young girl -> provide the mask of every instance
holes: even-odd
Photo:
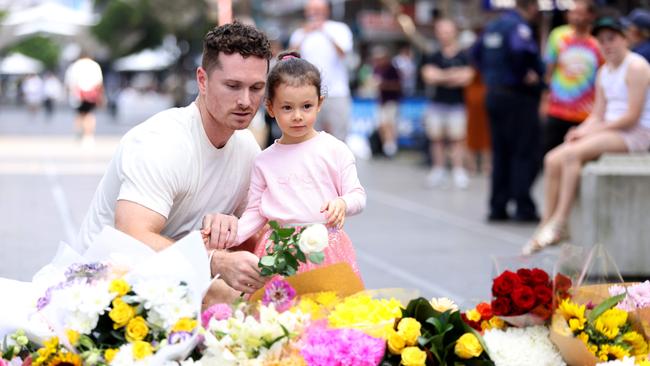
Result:
[[[346,216],[360,213],[365,208],[366,194],[358,179],[353,154],[343,142],[325,132],[318,132],[313,128],[322,103],[320,74],[316,67],[304,59],[296,52],[283,52],[278,57],[278,62],[268,74],[266,107],[271,117],[275,118],[282,132],[282,136],[256,158],[252,173],[247,207],[238,224],[238,243],[243,242],[262,228],[270,220],[278,221],[282,226],[298,226],[314,223],[326,223],[329,228],[329,245],[325,250],[325,260],[320,266],[347,261],[356,274],[360,276],[353,248],[350,239],[342,229]],[[265,256],[265,245],[269,235],[268,231],[256,245],[255,254]],[[317,265],[310,263],[300,265],[299,272],[314,269]]]

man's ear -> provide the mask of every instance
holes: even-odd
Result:
[[[200,94],[205,94],[206,92],[206,88],[208,80],[207,72],[200,66],[199,66],[196,71],[196,77]]]
[[[271,101],[267,98],[265,101],[265,107],[268,114],[273,118],[275,118],[275,117]]]

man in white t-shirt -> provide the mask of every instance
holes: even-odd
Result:
[[[202,63],[196,73],[199,90],[196,100],[187,107],[170,109],[157,114],[128,132],[123,138],[96,192],[78,237],[79,250],[85,249],[106,225],[114,227],[145,243],[156,250],[162,250],[193,230],[203,229],[203,234],[208,236],[208,249],[216,248],[218,243],[236,243],[237,217],[245,208],[252,164],[260,149],[251,133],[247,128],[263,99],[269,60],[271,55],[269,42],[264,34],[253,27],[235,23],[216,27],[205,36]],[[211,273],[220,275],[231,288],[239,292],[251,293],[265,284],[257,268],[258,258],[252,253],[243,251],[231,252],[210,250]]]
[[[304,11],[306,22],[304,26],[293,33],[290,39],[290,48],[299,50],[302,57],[315,65],[321,71],[326,97],[318,117],[316,129],[324,130],[344,141],[346,140],[351,106],[348,71],[346,64],[346,57],[353,49],[353,37],[350,29],[345,23],[329,20],[329,12],[328,3],[324,0],[308,0],[305,6]]]

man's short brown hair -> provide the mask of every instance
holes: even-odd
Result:
[[[228,55],[237,53],[245,58],[251,56],[258,57],[267,60],[267,64],[272,56],[270,44],[269,40],[263,32],[252,26],[246,25],[235,21],[224,25],[218,26],[208,32],[204,38],[202,60],[202,68],[209,74],[216,67],[221,67],[218,57],[221,52]]]

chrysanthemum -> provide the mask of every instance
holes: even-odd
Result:
[[[452,313],[458,311],[458,307],[455,303],[455,302],[450,299],[445,297],[440,297],[442,298],[432,298],[430,302],[432,307],[436,310],[440,312],[444,312],[450,309]]]

